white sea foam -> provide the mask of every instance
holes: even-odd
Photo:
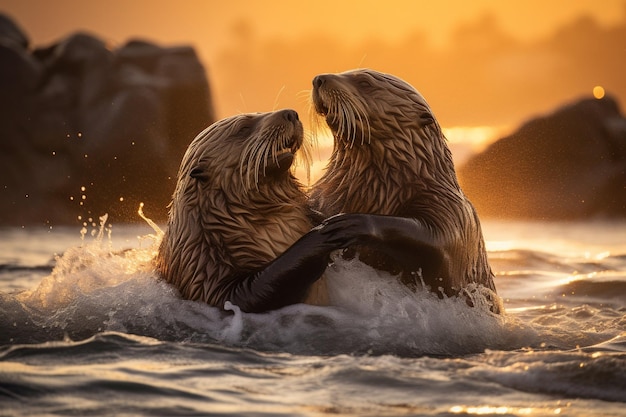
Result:
[[[537,226],[532,238],[540,247],[529,249],[525,239],[512,239],[509,247],[490,254],[499,294],[503,297],[507,313],[499,316],[455,298],[440,298],[428,292],[411,293],[391,275],[378,272],[357,261],[337,259],[327,271],[334,307],[323,307],[298,304],[264,314],[246,314],[228,303],[224,310],[181,299],[174,288],[159,280],[150,267],[159,238],[134,238],[146,232],[131,226],[87,233],[81,243],[75,230],[1,236],[0,242],[29,242],[21,246],[5,246],[0,261],[0,381],[3,406],[34,415],[77,410],[124,414],[140,409],[175,415],[180,412],[246,414],[257,412],[262,403],[264,412],[276,415],[312,414],[406,415],[502,414],[621,415],[623,405],[626,341],[623,300],[626,294],[626,258],[622,242],[624,226],[603,227],[571,224],[585,239],[597,239],[598,231],[610,230],[617,244],[597,247],[602,256],[576,255],[589,246],[573,238],[566,249],[553,250],[551,240],[561,238],[561,229],[545,232]],[[502,236],[516,236],[515,227],[526,232],[533,228],[524,223],[503,223]],[[46,256],[32,257],[33,241],[42,253],[61,252],[52,271]]]
[[[534,331],[510,316],[493,314],[485,309],[468,307],[464,300],[455,298],[440,299],[430,292],[412,292],[387,273],[381,273],[356,260],[344,260],[337,257],[327,271],[332,307],[319,307],[298,304],[264,314],[247,314],[227,302],[224,310],[181,299],[175,289],[158,279],[153,269],[152,260],[158,247],[158,236],[143,240],[142,247],[126,250],[113,250],[112,237],[102,226],[99,232],[85,239],[82,245],[70,248],[57,258],[55,268],[37,287],[16,295],[14,301],[19,304],[6,314],[13,315],[17,324],[9,333],[12,341],[68,337],[75,340],[104,331],[114,331],[138,334],[165,340],[213,342],[265,350],[313,354],[348,353],[393,353],[403,355],[452,355],[481,352],[485,349],[518,348],[535,340]]]

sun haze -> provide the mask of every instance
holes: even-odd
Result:
[[[624,49],[626,42],[626,0],[517,0],[504,2],[497,0],[456,1],[362,0],[271,1],[267,2],[237,0],[221,1],[194,0],[175,3],[143,0],[129,2],[121,0],[87,2],[75,0],[38,1],[1,0],[0,9],[17,21],[31,38],[31,46],[45,46],[79,30],[90,32],[116,46],[136,37],[166,45],[191,44],[206,67],[218,116],[223,117],[242,112],[265,111],[288,107],[296,109],[306,124],[312,78],[318,73],[343,71],[357,67],[370,67],[402,77],[417,88],[427,99],[443,126],[449,129],[453,145],[477,145],[481,141],[476,135],[481,132],[499,132],[498,127],[514,127],[527,118],[579,97],[599,94],[598,86],[602,86],[602,93],[626,100]]]

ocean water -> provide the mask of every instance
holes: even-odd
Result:
[[[180,299],[175,290],[156,279],[150,264],[159,238],[149,226],[91,225],[82,231],[72,227],[45,229],[0,229],[0,415],[5,416],[205,416],[403,416],[505,415],[510,416],[626,416],[626,222],[560,223],[485,221],[483,227],[498,290],[507,313],[499,316],[456,299],[439,299],[430,294],[408,292],[389,275],[378,273],[357,261],[338,260],[327,270],[334,307],[296,305],[265,314],[246,314],[227,304],[226,311]]]

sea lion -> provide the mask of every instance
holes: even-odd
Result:
[[[312,287],[323,274],[332,251],[353,244],[350,222],[338,216],[311,229],[311,214],[303,188],[290,171],[295,154],[303,143],[303,128],[297,113],[291,109],[276,112],[238,115],[218,121],[199,134],[189,146],[182,160],[170,209],[167,228],[161,241],[156,259],[156,270],[164,280],[174,285],[185,299],[202,301],[222,309],[227,300],[248,312],[262,312],[301,302],[323,303],[323,288],[311,296]]]
[[[495,293],[494,275],[489,265],[479,219],[473,206],[459,187],[451,154],[440,126],[424,98],[408,83],[394,76],[367,69],[360,69],[337,74],[321,74],[313,79],[312,101],[316,112],[323,117],[333,133],[335,144],[325,172],[312,188],[309,204],[326,217],[337,213],[364,213],[368,218],[370,233],[363,237],[359,248],[360,259],[378,268],[400,273],[402,281],[413,286],[423,285],[441,295],[453,296],[463,292],[472,304],[470,291],[478,290],[489,295],[491,311],[500,311],[499,300]]]

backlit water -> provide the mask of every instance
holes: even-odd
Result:
[[[116,225],[81,236],[79,228],[25,229],[0,229],[0,415],[120,416],[125,415],[197,415],[260,416],[513,415],[626,416],[626,222],[550,223],[484,221],[484,230],[497,287],[507,313],[497,316],[456,299],[440,300],[431,294],[409,293],[389,276],[381,274],[358,262],[338,261],[327,270],[336,307],[291,306],[268,314],[244,314],[233,305],[225,312],[199,303],[181,300],[174,289],[157,280],[149,264],[156,248],[150,227]]]

